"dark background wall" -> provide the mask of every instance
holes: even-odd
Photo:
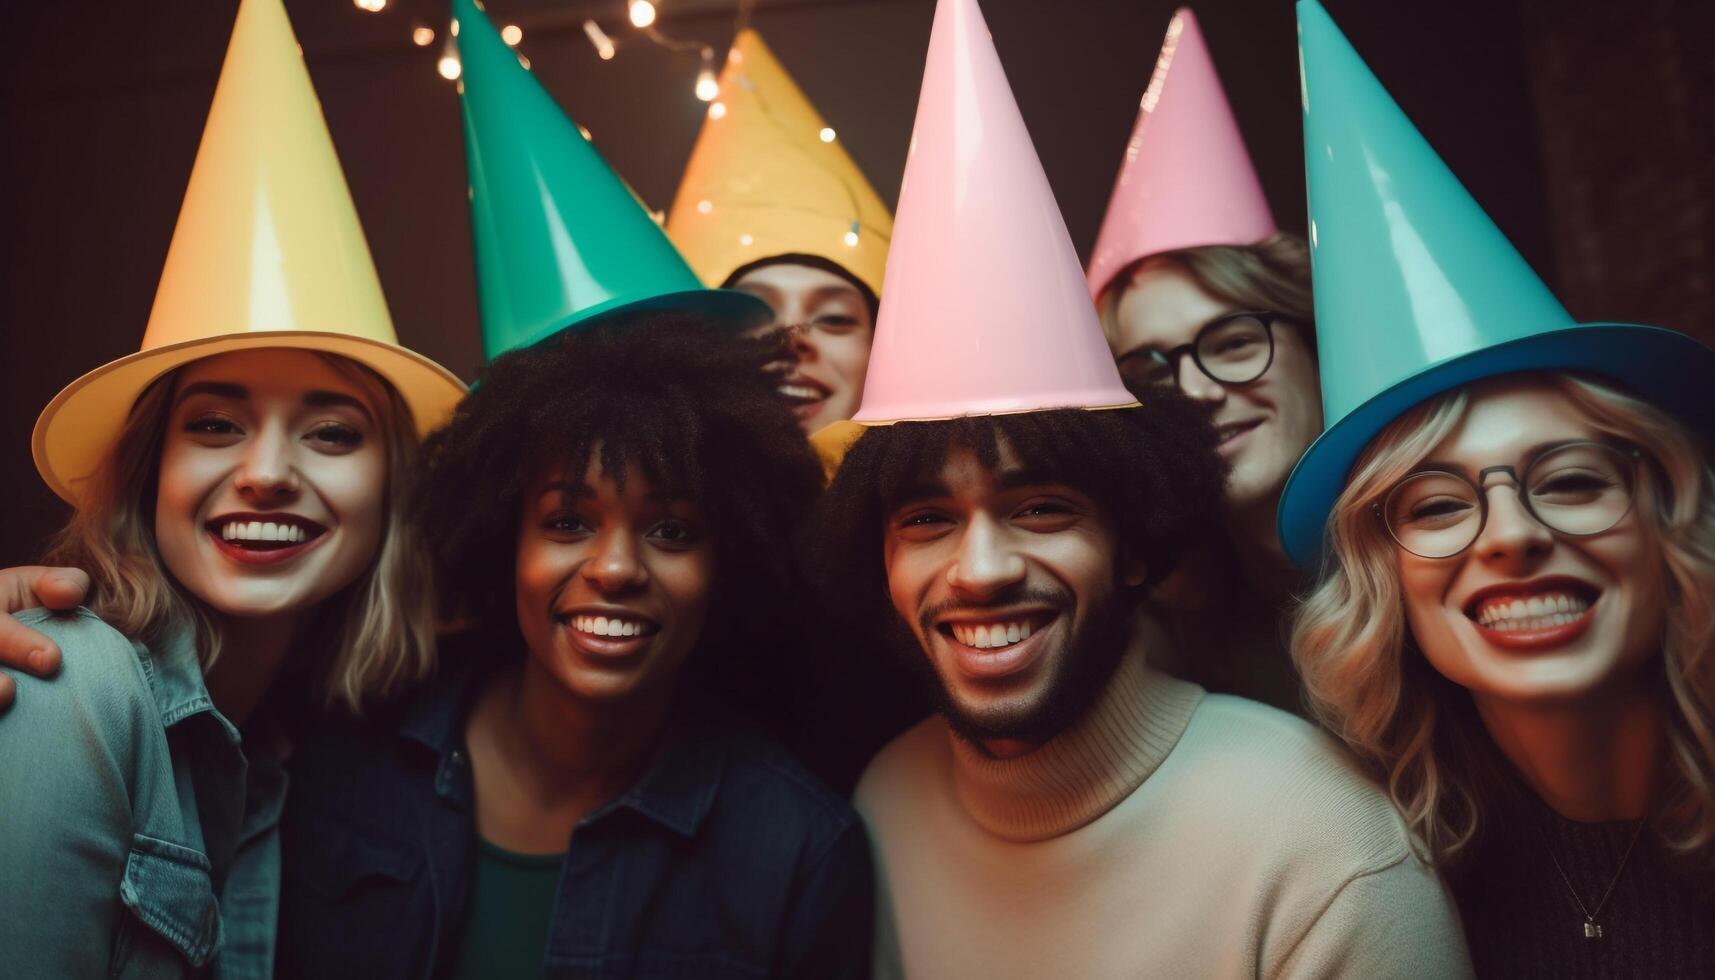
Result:
[[[1715,340],[1715,192],[1709,168],[1712,23],[1704,2],[1560,0],[1324,0],[1389,89],[1522,252],[1580,316],[1663,321]],[[31,465],[27,436],[41,406],[69,379],[137,348],[233,20],[235,0],[33,4],[10,12],[6,58],[0,59],[0,224],[7,250],[0,285],[0,565],[26,561],[64,514]],[[348,0],[286,0],[404,341],[469,377],[479,357],[456,93],[433,69],[439,48],[410,44],[412,22],[445,28],[446,0],[393,0],[382,14],[362,13]],[[984,0],[986,19],[1075,242],[1088,253],[1125,142],[1174,3],[1169,0]],[[622,0],[487,0],[495,21],[519,23],[535,73],[653,208],[668,206],[703,113],[690,93],[698,61],[642,41],[624,21]],[[896,197],[933,9],[931,0],[759,0],[752,20],[888,201]],[[1299,231],[1305,225],[1293,7],[1289,0],[1205,0],[1195,6],[1280,222]],[[663,0],[661,26],[668,34],[723,46],[733,34],[733,0]],[[580,29],[584,17],[596,17],[621,46],[614,61],[600,62]]]

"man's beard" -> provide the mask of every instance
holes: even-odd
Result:
[[[1043,652],[1042,663],[1054,664],[1054,674],[1046,680],[1047,689],[1037,701],[1023,710],[1008,710],[986,718],[966,710],[949,691],[917,636],[898,615],[887,617],[886,639],[956,734],[972,742],[1013,740],[1036,744],[1046,743],[1081,719],[1106,688],[1129,645],[1133,601],[1128,592],[1117,587],[1091,602],[1085,624],[1069,632],[1060,649]],[[994,598],[994,607],[1042,601],[1055,606],[1069,623],[1074,607],[1064,594],[1021,590]],[[952,610],[940,609],[924,619],[933,619]],[[959,609],[972,610],[981,608],[962,604]],[[925,622],[925,634],[935,628]]]

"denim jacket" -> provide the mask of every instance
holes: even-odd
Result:
[[[188,629],[151,650],[124,637],[85,609],[61,615],[36,608],[17,617],[59,644],[65,655],[60,676],[46,681],[19,675],[17,701],[0,723],[0,974],[22,977],[175,977],[264,978],[271,975],[279,885],[278,823],[285,793],[285,774],[270,758],[247,763],[240,734],[212,705]]]
[[[715,712],[679,707],[651,766],[631,789],[578,822],[562,865],[543,963],[546,977],[608,978],[868,977],[873,890],[867,840],[853,810],[771,742],[737,729]],[[456,955],[474,872],[475,819],[471,765],[462,730],[483,676],[470,669],[440,682],[413,703],[374,716],[368,724],[327,725],[299,747],[293,761],[294,791],[283,822],[285,868],[278,969],[282,977],[426,978],[445,974]]]

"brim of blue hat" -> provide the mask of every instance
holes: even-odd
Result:
[[[740,332],[765,325],[774,318],[773,311],[765,302],[753,295],[738,290],[699,288],[638,298],[620,297],[581,310],[545,331],[535,344],[567,332],[581,332],[626,315],[648,312],[680,312],[701,315],[718,327]]]
[[[1325,431],[1299,461],[1285,484],[1277,516],[1280,539],[1289,559],[1300,568],[1313,569],[1321,558],[1327,520],[1355,462],[1376,435],[1411,408],[1437,395],[1466,384],[1507,374],[1535,371],[1572,371],[1604,376],[1617,381],[1707,437],[1715,438],[1715,351],[1679,331],[1645,325],[1602,323],[1580,325],[1518,339],[1441,361],[1375,395]]]

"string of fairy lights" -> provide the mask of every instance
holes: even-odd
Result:
[[[638,37],[675,52],[693,52],[701,59],[692,92],[698,100],[711,104],[711,115],[718,119],[723,114],[717,101],[720,89],[715,67],[720,63],[714,47],[699,41],[676,39],[666,35],[656,26],[659,15],[658,4],[652,0],[615,0]],[[442,78],[456,82],[462,73],[456,39],[458,24],[452,20],[446,30],[436,68]],[[612,60],[618,52],[619,44],[594,18],[583,20],[582,30],[598,57],[604,61]],[[417,47],[431,47],[439,36],[434,26],[417,20],[411,25],[410,40]],[[516,49],[523,40],[524,32],[518,24],[509,22],[501,25],[500,32],[505,43]],[[754,0],[738,0],[734,36],[746,27]],[[388,8],[391,0],[353,0],[354,6],[365,13],[380,14]],[[520,52],[519,59],[525,68],[531,67],[528,58]],[[822,140],[832,142],[832,130],[825,130]]]
[[[692,90],[696,99],[708,104],[706,112],[710,120],[724,119],[729,108],[721,101],[721,86],[715,69],[729,58],[737,62],[740,52],[730,49],[718,59],[715,47],[701,41],[669,37],[658,26],[658,3],[647,0],[610,0],[642,40],[674,52],[693,53],[701,60]],[[426,49],[441,41],[442,48],[435,67],[442,78],[456,83],[463,74],[457,44],[458,22],[450,19],[443,38],[432,26],[419,20],[411,24],[409,37],[413,45]],[[857,191],[839,170],[829,170],[817,155],[805,153],[805,163],[824,170],[841,185],[850,204],[852,218],[842,240],[847,247],[858,247],[863,229],[858,216]],[[793,125],[780,118],[764,96],[749,79],[741,74],[736,83],[754,102],[762,117],[788,135],[785,145],[806,151]],[[593,18],[584,19],[580,27],[600,61],[611,61],[616,57],[620,44]],[[732,36],[737,38],[748,26],[755,0],[737,0]],[[504,43],[516,50],[524,39],[524,30],[516,22],[503,22],[498,30]],[[394,0],[352,0],[358,10],[372,14],[383,13]],[[838,139],[834,129],[825,125],[815,132],[811,143],[832,144]],[[695,205],[700,214],[710,214],[714,202],[704,199]],[[519,62],[528,70],[531,66],[528,57],[518,51]],[[650,211],[657,223],[665,222],[664,211]],[[739,244],[749,247],[752,235],[742,233]],[[585,139],[592,138],[588,129],[578,126]]]

